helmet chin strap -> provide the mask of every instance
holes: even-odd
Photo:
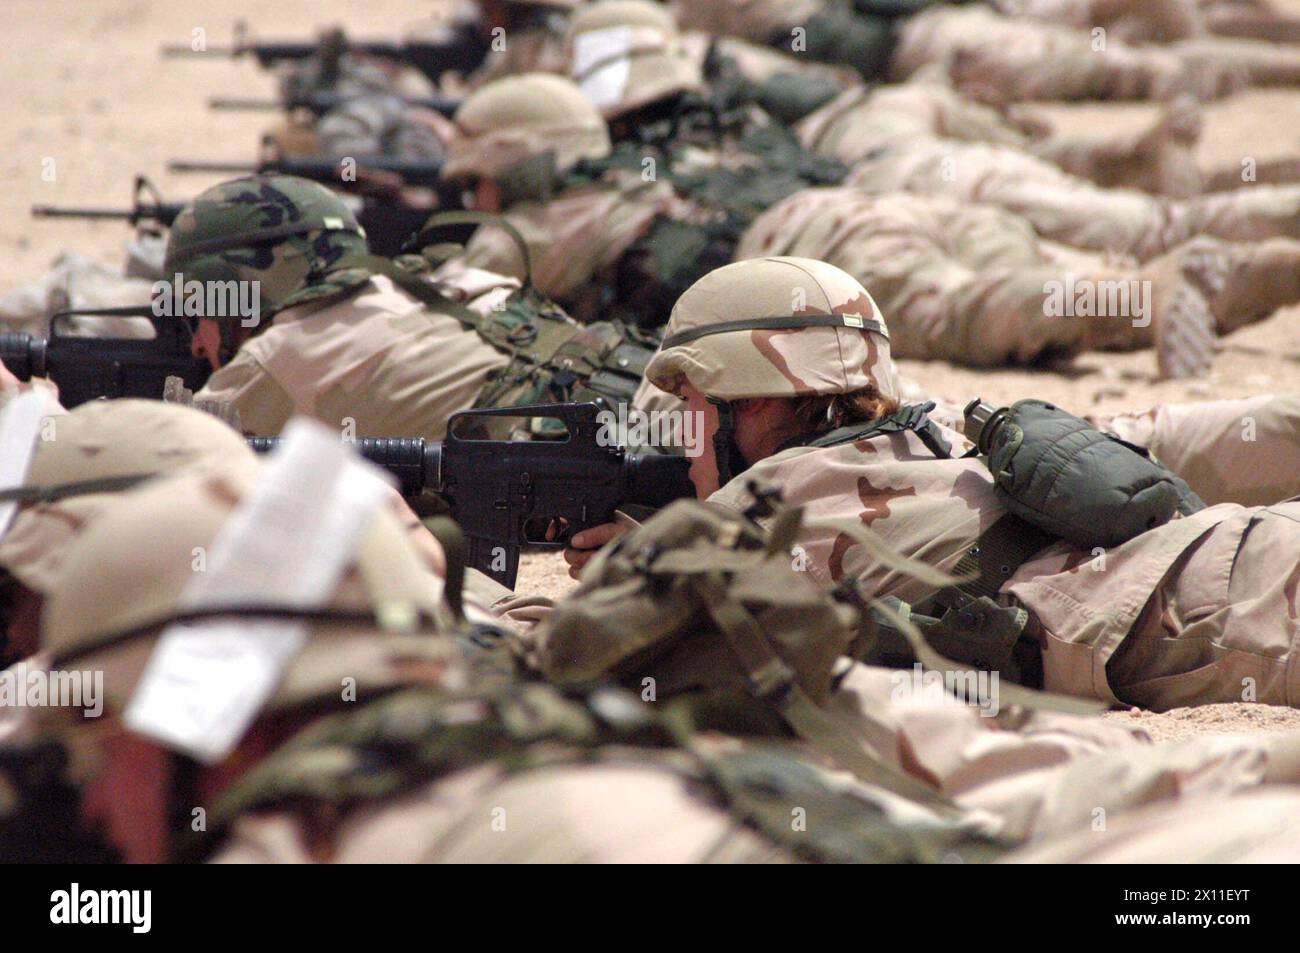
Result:
[[[717,408],[718,426],[713,438],[714,453],[720,488],[750,467],[735,440],[735,413],[733,405],[729,402],[711,397],[705,398]]]

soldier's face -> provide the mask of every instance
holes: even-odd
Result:
[[[221,368],[221,342],[220,329],[215,321],[208,319],[201,319],[191,341],[192,355],[197,358],[208,360],[214,371]]]
[[[746,462],[752,465],[773,454],[788,441],[801,435],[801,426],[794,414],[789,401],[775,398],[752,398],[732,402],[735,421],[734,442]],[[699,498],[706,498],[719,488],[718,465],[713,441],[719,425],[718,408],[690,383],[685,381],[680,392],[687,404],[688,411],[697,415],[695,420],[703,422],[702,436],[699,440],[700,454],[692,459],[689,473]]]
[[[704,395],[689,383],[685,383],[680,394],[686,401],[688,412],[695,416],[696,421],[701,422],[699,443],[700,453],[691,459],[689,476],[696,489],[698,498],[705,499],[719,488],[718,470],[713,441],[719,422],[717,407],[708,401]]]

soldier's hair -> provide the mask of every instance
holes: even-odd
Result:
[[[900,408],[898,399],[881,395],[873,382],[865,387],[847,394],[829,395],[816,395],[794,398],[791,402],[796,418],[807,427],[809,432],[820,433],[857,423],[866,423],[894,413]]]

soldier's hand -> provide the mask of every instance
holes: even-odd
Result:
[[[628,532],[631,527],[625,523],[611,522],[592,527],[575,534],[571,539],[569,547],[563,551],[564,558],[569,567],[568,573],[571,578],[577,579],[582,569],[597,551],[607,543]]]

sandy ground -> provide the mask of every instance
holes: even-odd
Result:
[[[342,22],[354,36],[392,37],[440,5],[406,0],[277,0],[276,4],[244,0],[4,0],[0,89],[4,91],[0,206],[0,292],[41,275],[61,248],[72,248],[115,265],[129,230],[118,222],[32,221],[27,210],[35,203],[125,206],[135,174],[147,174],[170,200],[189,197],[221,177],[168,175],[166,160],[179,157],[250,160],[270,115],[210,112],[204,104],[211,95],[270,97],[274,83],[251,59],[229,60],[213,54],[195,59],[162,60],[157,49],[164,43],[187,43],[200,28],[211,45],[229,43],[235,22],[243,18],[263,38],[306,38],[319,26]],[[934,393],[961,400],[977,394],[996,403],[1037,395],[1081,412],[1143,408],[1162,402],[1241,396],[1300,387],[1300,307],[1292,307],[1224,339],[1211,374],[1198,381],[1156,382],[1152,353],[1086,355],[1064,369],[979,372],[936,362],[901,361],[904,372]],[[1300,156],[1300,90],[1252,90],[1207,106],[1199,162],[1206,171],[1239,166],[1243,157]],[[1118,713],[1109,717],[1139,717],[1151,733],[1168,737],[1213,730],[1261,731],[1300,727],[1300,712],[1233,704],[1159,715]],[[557,555],[527,555],[519,589],[559,594],[571,584]],[[1285,0],[1285,5],[1300,14],[1300,0]],[[1092,108],[1075,121],[1092,121]]]

